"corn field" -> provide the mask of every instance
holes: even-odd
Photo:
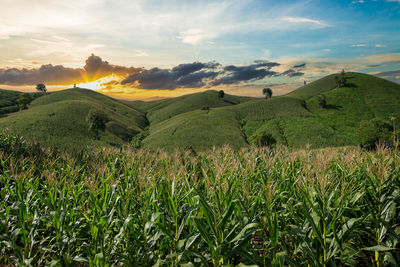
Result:
[[[75,154],[26,143],[22,137],[4,133],[0,135],[0,266],[191,266],[361,266],[400,266],[400,154],[397,149],[378,148],[376,152],[367,152],[354,148],[291,151],[284,147],[269,149],[254,148],[237,151],[225,147],[198,154],[188,151],[163,152],[134,150],[129,148],[117,149],[87,149]]]

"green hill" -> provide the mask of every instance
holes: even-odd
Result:
[[[18,105],[17,100],[19,96],[21,93],[16,91],[6,90],[0,89],[0,115],[1,117],[4,113],[5,114],[18,111]]]
[[[18,133],[32,140],[39,141],[47,145],[74,149],[88,145],[101,145],[105,144],[120,145],[130,141],[130,139],[145,128],[148,123],[144,114],[116,100],[101,94],[85,89],[68,89],[43,96],[33,101],[27,110],[25,110],[11,114],[4,118],[0,119],[0,127],[4,129],[9,129]],[[88,126],[86,122],[86,117],[90,109],[100,109],[106,114],[110,121],[106,125],[106,131],[100,136],[100,140],[95,140],[92,135],[88,130]]]
[[[183,113],[207,107],[211,108],[236,105],[253,99],[255,98],[237,96],[226,94],[221,99],[218,95],[218,91],[213,90],[209,90],[204,92],[185,95],[179,97],[167,99],[148,102],[140,101],[135,101],[130,104],[132,106],[147,113],[150,123],[157,123]]]
[[[395,124],[400,125],[400,85],[369,75],[357,73],[345,73],[346,84],[337,89],[336,74],[330,75],[301,87],[287,95],[264,99],[226,95],[222,98],[218,96],[218,91],[213,90],[167,99],[147,102],[141,101],[119,101],[89,90],[79,89],[70,89],[45,95],[33,101],[28,110],[17,112],[0,119],[0,127],[10,129],[32,139],[51,145],[76,148],[87,145],[126,144],[138,133],[143,132],[141,144],[144,148],[155,149],[159,147],[171,150],[177,147],[192,147],[196,150],[204,150],[212,147],[228,144],[235,148],[247,146],[252,137],[262,132],[270,133],[279,143],[295,148],[308,146],[315,147],[358,145],[358,129],[361,121],[377,117],[387,121],[392,114],[397,118]],[[110,119],[104,132],[99,140],[94,140],[89,132],[85,119],[90,109],[102,109]],[[328,102],[325,108],[320,108],[318,100],[323,94]],[[15,92],[9,93],[8,100],[16,96]]]
[[[308,145],[314,148],[332,146],[358,145],[358,129],[360,121],[377,117],[388,120],[390,114],[396,114],[398,124],[399,123],[400,113],[400,85],[369,75],[357,73],[345,73],[346,83],[344,87],[338,88],[335,79],[336,74],[330,75],[300,88],[284,96],[280,96],[269,99],[251,99],[236,105],[212,108],[208,111],[197,110],[173,117],[160,123],[151,120],[150,134],[143,142],[145,148],[165,147],[167,148],[192,146],[196,149],[202,149],[227,143],[235,147],[245,146],[252,136],[261,132],[270,133],[279,143],[293,147],[304,147]],[[328,106],[322,110],[318,104],[318,99],[323,93],[326,97]],[[157,106],[152,103],[147,103],[153,107],[157,111]]]

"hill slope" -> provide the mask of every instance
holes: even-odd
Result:
[[[135,135],[146,127],[148,123],[144,114],[116,100],[90,90],[82,89],[68,89],[43,96],[33,101],[27,110],[11,114],[4,118],[0,119],[0,127],[9,129],[25,136],[30,139],[36,140],[48,145],[66,148],[78,148],[87,145],[100,145],[104,144],[119,145],[126,143]],[[107,115],[110,120],[106,125],[106,132],[100,135],[100,140],[95,140],[92,135],[88,130],[88,126],[85,120],[90,109],[101,109]]]
[[[369,75],[357,73],[345,73],[346,85],[340,88],[336,88],[335,74],[327,76],[300,88],[286,95],[264,99],[226,95],[221,99],[214,90],[167,99],[148,102],[138,101],[119,101],[89,90],[79,89],[71,89],[45,95],[33,101],[28,110],[17,112],[0,119],[0,128],[9,128],[27,137],[51,145],[76,148],[88,145],[101,145],[108,144],[117,145],[126,144],[137,134],[144,131],[143,136],[147,136],[140,142],[144,148],[155,149],[159,147],[171,150],[177,147],[185,148],[190,146],[197,150],[204,150],[216,146],[228,144],[235,148],[247,146],[252,137],[262,132],[270,133],[279,143],[292,147],[303,147],[309,145],[314,148],[329,146],[357,145],[360,121],[377,117],[388,120],[391,115],[397,117],[395,124],[400,125],[400,85]],[[99,140],[94,140],[88,129],[85,119],[90,109],[102,109],[110,119],[105,132]],[[325,109],[319,108],[318,99],[322,94],[326,97],[327,105]],[[10,97],[15,97],[15,93],[9,93]]]
[[[327,76],[300,88],[284,96],[274,97],[270,99],[253,99],[237,105],[212,108],[210,111],[194,111],[173,117],[160,123],[153,119],[150,129],[150,135],[143,141],[144,147],[150,148],[159,147],[184,147],[190,145],[196,149],[200,149],[228,143],[235,147],[245,146],[252,136],[261,132],[271,133],[278,143],[284,144],[290,147],[303,147],[309,145],[313,148],[331,146],[358,145],[358,128],[361,120],[371,119],[377,117],[388,120],[390,114],[395,114],[399,124],[400,112],[400,85],[369,75],[357,73],[346,73],[346,87],[336,88],[335,74]],[[318,104],[318,97],[325,94],[328,104],[326,109],[321,109]]]

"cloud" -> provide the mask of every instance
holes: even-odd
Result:
[[[386,47],[386,45],[382,44],[376,44],[375,46],[379,48]]]
[[[305,23],[310,24],[316,27],[321,28],[331,26],[319,20],[302,17],[298,17],[286,16],[287,17],[283,17],[282,20],[287,22],[294,23]]]
[[[130,74],[139,72],[144,69],[140,68],[128,67],[125,67],[116,65],[112,65],[107,62],[108,61],[103,61],[99,56],[95,56],[93,53],[86,61],[84,68],[87,74],[89,80],[95,80],[99,78],[113,74],[115,74],[121,76],[125,76]]]
[[[200,29],[189,29],[180,33],[180,34],[177,38],[182,40],[183,43],[185,43],[193,45],[197,45],[205,43],[206,41],[215,37],[216,37],[216,34]]]
[[[302,63],[304,64],[294,65],[293,68],[302,68],[306,66],[306,63]]]
[[[378,77],[386,79],[396,83],[400,84],[400,69],[392,71],[386,71],[373,74]]]
[[[223,67],[218,62],[207,62],[209,63],[196,62],[177,65],[171,69],[166,69],[154,68],[146,70],[130,75],[121,81],[121,85],[130,85],[142,89],[149,89],[172,90],[179,88],[195,88],[215,86],[225,84],[234,84],[262,79],[266,77],[271,77],[280,74],[270,70],[273,67],[279,66],[279,63],[262,60],[256,60],[254,63],[246,66],[240,66],[230,65]]]
[[[83,82],[83,69],[77,69],[67,68],[61,65],[54,65],[49,64],[43,65],[37,69],[19,69],[15,68],[5,69],[0,69],[0,84],[13,85],[32,85],[44,82],[51,85],[60,84],[65,84],[78,83]]]
[[[355,44],[351,45],[351,47],[365,47],[368,45],[364,44]]]
[[[59,65],[45,64],[38,68],[27,69],[27,68],[18,69],[16,68],[0,69],[0,84],[11,85],[33,85],[39,83],[44,83],[50,85],[69,85],[75,83],[82,83],[95,80],[113,74],[120,76],[126,76],[144,70],[141,68],[127,67],[109,64],[107,61],[104,61],[99,57],[93,54],[87,58],[85,66],[82,68],[70,68]]]
[[[130,84],[142,89],[157,89],[172,90],[177,88],[200,87],[204,86],[207,82],[205,80],[216,77],[220,72],[210,71],[208,70],[217,68],[220,64],[213,62],[206,63],[196,62],[191,63],[180,64],[170,69],[153,68],[149,70],[144,70],[130,75],[121,81],[122,85]]]
[[[302,72],[298,72],[292,69],[288,69],[290,70],[285,71],[282,73],[280,74],[291,78],[292,77],[302,76],[305,74]]]
[[[278,66],[281,64],[274,62],[263,61],[255,61],[256,64],[252,64],[247,66],[237,66],[231,65],[224,67],[223,76],[211,82],[211,86],[215,86],[223,84],[234,84],[238,83],[243,82],[258,80],[262,79],[266,77],[271,77],[276,75],[279,73],[269,70],[273,67]]]

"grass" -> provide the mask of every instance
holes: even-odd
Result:
[[[146,112],[150,123],[156,124],[157,123],[173,117],[177,115],[206,107],[212,108],[235,105],[254,99],[249,97],[243,97],[226,94],[221,99],[218,95],[218,91],[213,90],[209,90],[204,92],[186,95],[179,97],[169,99],[147,102],[134,102],[130,104]]]
[[[17,100],[22,92],[0,89],[0,117],[5,115],[6,114],[16,112],[19,110],[19,106]],[[28,93],[31,95],[32,99],[35,99],[43,95],[42,93]]]
[[[189,151],[177,151],[173,153],[113,149],[92,149],[73,154],[32,145],[17,136],[1,133],[0,139],[0,264],[7,265],[109,266],[114,265],[148,266],[153,265],[178,266],[287,265],[300,266],[396,266],[400,264],[399,242],[400,224],[400,155],[397,149],[391,151],[380,148],[375,152],[366,152],[356,149],[289,150],[283,146],[273,150],[253,148],[246,148],[236,152],[227,147],[195,155]]]
[[[191,147],[197,151],[202,151],[214,146],[220,146],[224,144],[228,144],[237,149],[247,145],[245,137],[240,128],[240,124],[236,117],[236,113],[229,110],[222,112],[220,110],[211,108],[210,110],[198,110],[181,114],[170,119],[154,125],[151,124],[149,129],[151,134],[143,142],[143,148],[154,149],[161,147],[172,152],[176,148],[184,148]]]
[[[148,123],[145,115],[134,109],[118,101],[95,92],[83,89],[71,89],[57,92],[40,97],[32,102],[28,109],[10,115],[0,120],[0,127],[9,129],[17,133],[22,134],[31,140],[39,141],[44,144],[51,146],[67,149],[77,150],[89,145],[101,145],[106,144],[119,146],[130,141],[130,139],[145,128]],[[106,131],[100,135],[100,140],[96,140],[88,130],[88,126],[85,120],[90,109],[100,109],[104,111],[110,120],[106,126]]]
[[[338,88],[335,79],[336,74],[330,75],[301,87],[287,95],[263,99],[225,95],[223,99],[218,97],[218,91],[213,90],[167,99],[147,102],[139,101],[119,101],[89,90],[73,89],[58,92],[43,96],[33,101],[28,111],[18,112],[0,119],[0,127],[7,128],[25,136],[32,140],[37,140],[47,144],[79,149],[89,144],[106,146],[111,145],[120,146],[127,143],[140,133],[143,147],[151,149],[162,148],[172,151],[176,148],[193,147],[197,152],[228,144],[235,149],[247,146],[252,135],[261,131],[271,133],[278,143],[294,148],[309,146],[313,148],[332,146],[353,146],[359,144],[358,131],[361,121],[377,117],[387,120],[394,116],[395,120],[389,122],[400,126],[400,85],[370,75],[349,72],[345,74],[347,81],[344,87]],[[99,140],[94,140],[87,131],[84,120],[89,108],[102,108],[111,119],[105,132]],[[318,99],[322,95],[326,95],[327,108],[319,108]],[[77,111],[70,111],[74,116],[68,123],[68,110],[77,107]]]

